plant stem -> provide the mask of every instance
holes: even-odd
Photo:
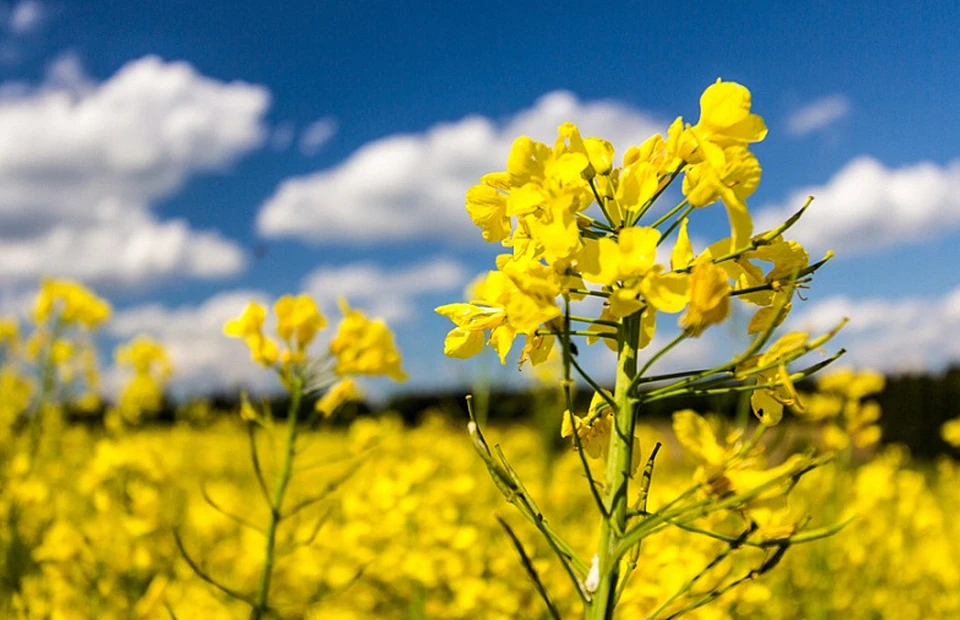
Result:
[[[281,470],[276,480],[274,492],[270,505],[270,519],[268,527],[264,561],[261,574],[258,592],[255,600],[255,604],[250,616],[250,620],[260,620],[268,610],[269,589],[274,565],[276,535],[279,524],[283,516],[282,507],[287,487],[292,476],[297,432],[297,423],[303,387],[302,377],[295,373],[291,373],[290,386],[291,400],[287,420],[287,432],[284,459]]]
[[[624,319],[619,345],[618,362],[614,394],[616,406],[614,429],[611,433],[604,487],[606,496],[604,504],[610,508],[602,522],[599,550],[599,583],[587,614],[589,620],[610,620],[614,615],[617,585],[620,577],[620,559],[616,552],[627,523],[627,504],[629,479],[631,474],[636,398],[630,395],[630,387],[637,373],[637,348],[640,326],[640,314],[636,313]]]

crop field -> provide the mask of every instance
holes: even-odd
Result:
[[[112,437],[78,428],[65,429],[54,440],[61,458],[30,469],[23,452],[5,461],[1,507],[13,526],[3,530],[3,616],[34,618],[233,618],[246,614],[246,606],[197,577],[178,550],[173,532],[178,531],[184,548],[204,571],[243,593],[256,590],[267,513],[250,464],[248,436],[238,420],[198,429],[187,423]],[[463,428],[433,418],[413,430],[388,417],[356,420],[349,429],[304,434],[298,448],[302,455],[290,504],[323,496],[281,526],[272,597],[282,617],[327,618],[506,618],[547,616],[496,515],[501,515],[514,529],[565,617],[575,611],[576,595],[534,529],[516,515],[490,481]],[[900,449],[889,448],[856,465],[833,464],[809,474],[790,497],[794,509],[825,525],[853,518],[836,536],[792,547],[774,572],[731,591],[692,618],[949,618],[960,613],[960,463],[945,459],[930,467],[914,467]],[[549,463],[536,433],[525,427],[503,427],[489,433],[519,470],[550,523],[584,554],[595,543],[596,527],[585,527],[581,516],[591,508],[577,457],[566,451]],[[643,542],[637,569],[623,597],[623,617],[641,617],[665,601],[729,545],[707,536],[668,530]],[[641,445],[665,441],[648,504],[652,511],[691,483],[692,467],[673,440],[649,429],[640,429]],[[727,557],[690,590],[691,595],[750,570],[761,551],[745,547]],[[702,520],[699,528],[736,533],[738,525],[727,517]],[[265,458],[267,475],[275,465]]]

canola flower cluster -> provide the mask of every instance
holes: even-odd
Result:
[[[612,619],[636,570],[642,540],[664,528],[689,529],[695,521],[715,514],[738,515],[743,533],[732,536],[731,549],[758,543],[768,552],[748,576],[719,583],[700,600],[690,594],[701,577],[696,576],[658,610],[671,618],[692,612],[728,591],[772,570],[791,546],[815,537],[809,519],[770,505],[783,502],[800,478],[830,460],[830,455],[794,454],[777,465],[758,443],[766,429],[781,423],[785,409],[806,410],[794,383],[820,370],[844,352],[797,372],[788,367],[813,350],[821,349],[843,325],[819,336],[794,331],[769,341],[790,312],[795,294],[831,256],[811,265],[806,249],[782,235],[802,216],[810,201],[779,227],[756,234],[746,202],[760,182],[761,166],[749,147],[768,134],[763,118],[754,113],[748,88],[718,79],[700,97],[700,119],[693,125],[678,117],[666,131],[626,150],[618,167],[612,143],[598,137],[582,137],[576,125],[563,123],[552,146],[521,136],[513,142],[504,171],[487,174],[466,193],[466,210],[486,241],[499,243],[509,251],[496,258],[496,269],[477,279],[468,291],[469,301],[435,308],[455,325],[445,339],[445,354],[459,359],[476,355],[489,343],[504,364],[517,338],[523,339],[518,366],[543,364],[558,347],[566,411],[558,411],[556,424],[578,453],[600,526],[599,540],[591,561],[573,552],[561,532],[546,525],[533,497],[502,451],[491,448],[473,415],[468,427],[476,450],[503,495],[547,540],[579,595],[587,619]],[[651,449],[641,476],[642,445],[634,431],[646,404],[678,395],[746,393],[758,421],[753,432],[744,426],[721,442],[711,434],[705,420],[693,411],[676,414],[675,424],[680,442],[701,459],[695,486],[654,514],[647,506],[659,445]],[[716,367],[662,375],[647,372],[676,346],[729,319],[734,296],[754,309],[745,333],[754,339],[745,350]],[[729,220],[731,234],[696,252],[688,230],[695,211],[722,202]],[[589,345],[601,340],[618,356],[614,390],[604,389],[582,362],[575,337]],[[561,616],[512,529],[503,524],[552,618]],[[662,314],[678,314],[679,335],[658,350],[649,352]],[[594,390],[591,406],[582,416],[573,411],[574,374]],[[846,411],[847,433],[870,433],[868,409],[858,418]],[[658,201],[679,180],[682,201],[670,208],[661,208]],[[667,265],[658,260],[658,249],[675,234]],[[594,474],[588,459],[604,461],[603,472]]]

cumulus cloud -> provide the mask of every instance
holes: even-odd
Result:
[[[309,274],[303,281],[303,289],[314,297],[329,314],[339,296],[345,297],[351,305],[360,307],[371,314],[385,319],[393,324],[413,318],[415,314],[415,299],[425,294],[455,290],[463,287],[471,275],[462,264],[451,259],[438,257],[407,267],[391,270],[384,269],[372,263],[360,263],[332,268],[320,268]]]
[[[892,169],[873,158],[863,156],[850,161],[823,186],[803,188],[790,193],[784,202],[761,209],[757,218],[758,229],[772,228],[798,209],[810,194],[815,197],[814,202],[792,231],[797,239],[813,250],[843,249],[844,253],[873,251],[904,243],[936,238],[960,226],[960,159],[942,166],[928,162]]]
[[[302,154],[309,156],[316,154],[338,131],[338,126],[334,118],[328,117],[324,117],[312,123],[305,128],[301,134],[299,144]]]
[[[315,242],[340,240],[366,242],[432,237],[472,239],[480,237],[463,210],[464,192],[486,172],[503,169],[513,138],[521,134],[552,143],[558,125],[568,120],[577,123],[585,136],[598,135],[612,140],[620,152],[628,145],[641,142],[666,125],[646,114],[615,101],[582,102],[569,92],[559,91],[542,96],[534,105],[501,123],[481,116],[470,116],[455,122],[435,125],[423,133],[388,136],[365,145],[336,167],[285,180],[262,206],[257,219],[258,232],[268,237],[293,237]]]
[[[848,115],[851,107],[849,99],[845,95],[836,94],[820,98],[804,106],[796,111],[788,117],[787,126],[788,131],[792,136],[801,137],[825,129]]]
[[[857,365],[892,372],[939,370],[950,363],[960,360],[960,286],[940,298],[918,297],[853,299],[843,296],[836,296],[799,310],[790,320],[791,328],[820,333],[833,326],[844,317],[851,319],[837,338],[837,343],[849,349],[845,359]]]
[[[195,231],[183,220],[160,221],[151,210],[152,204],[176,191],[196,172],[222,170],[264,141],[263,116],[269,103],[269,93],[262,87],[239,82],[225,83],[201,75],[189,64],[148,57],[129,63],[100,85],[86,78],[75,56],[65,55],[50,66],[46,81],[38,87],[8,87],[0,97],[0,233],[0,284],[30,281],[43,274],[77,276],[96,283],[140,284],[153,278],[175,276],[214,277],[237,273],[245,263],[240,247],[213,231]]]
[[[19,35],[27,34],[34,31],[42,24],[48,13],[46,7],[40,2],[36,0],[21,0],[10,10],[7,21],[7,27],[13,33]]]

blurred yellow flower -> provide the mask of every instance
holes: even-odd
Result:
[[[33,320],[38,324],[47,322],[53,316],[66,325],[76,325],[90,329],[94,329],[111,317],[112,309],[109,303],[79,283],[71,280],[44,279],[33,308]]]
[[[277,326],[277,335],[286,342],[293,342],[297,353],[302,353],[307,346],[312,342],[318,332],[326,327],[327,321],[320,313],[314,300],[306,295],[300,295],[296,297],[284,295],[275,302],[274,309],[278,321]]]
[[[270,338],[263,335],[262,329],[266,316],[266,309],[257,302],[250,302],[239,317],[229,320],[224,327],[224,334],[231,337],[243,338],[250,350],[253,361],[264,366],[271,366],[276,363],[279,355],[279,350],[276,343]]]
[[[342,375],[358,374],[369,375],[385,375],[396,381],[406,381],[407,375],[403,370],[401,356],[395,344],[393,335],[385,323],[380,319],[369,320],[362,312],[350,308],[345,300],[340,299],[340,307],[344,316],[330,345],[330,353],[336,358],[335,373]]]
[[[948,421],[943,424],[941,428],[941,438],[953,447],[960,447],[960,418],[956,418]]]
[[[354,380],[350,378],[346,378],[339,381],[328,389],[320,399],[316,403],[315,408],[319,412],[326,418],[331,416],[339,407],[349,401],[356,401],[361,399],[362,395]]]

